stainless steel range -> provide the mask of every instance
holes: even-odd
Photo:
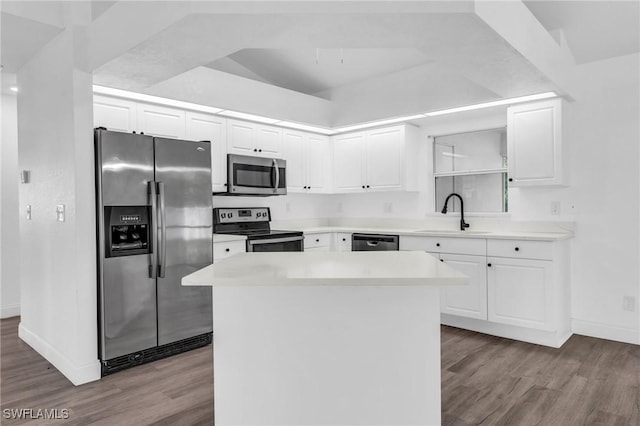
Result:
[[[247,252],[272,252],[295,251],[303,251],[303,233],[300,231],[274,230],[270,228],[271,215],[269,207],[259,207],[255,208],[214,208],[214,220],[213,229],[214,233],[222,234],[243,235],[247,237]]]

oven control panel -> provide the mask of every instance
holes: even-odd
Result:
[[[231,223],[254,222],[270,222],[270,211],[268,207],[258,207],[256,208],[214,208],[214,223],[218,224]]]

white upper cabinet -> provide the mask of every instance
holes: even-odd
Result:
[[[334,192],[341,193],[371,191],[411,191],[417,189],[417,152],[418,136],[416,127],[408,125],[400,125],[363,132],[341,135],[333,137],[334,181]]]
[[[306,160],[307,192],[318,193],[326,193],[331,190],[330,173],[331,167],[330,160],[331,146],[329,137],[323,135],[309,134],[306,140]]]
[[[565,183],[563,179],[565,171],[563,165],[561,114],[562,103],[561,99],[554,99],[508,107],[507,113],[508,169],[509,185],[514,186],[532,186],[561,185]]]
[[[277,127],[229,119],[227,135],[228,135],[228,152],[232,154],[267,157],[272,158],[282,158],[283,152],[283,146],[282,129]]]
[[[294,130],[285,129],[283,133],[284,143],[284,152],[287,163],[287,189],[291,192],[320,193],[325,193],[329,191],[330,185],[328,181],[330,142],[328,137],[324,136],[306,133]]]
[[[212,172],[212,180],[213,192],[226,192],[227,186],[227,153],[226,130],[226,119],[213,115],[188,111],[186,114],[186,139],[198,141],[207,140],[211,142]]]
[[[94,127],[105,127],[107,130],[125,132],[130,133],[134,131],[138,131],[137,127],[137,103],[130,100],[94,95],[93,101],[94,103]]]
[[[363,162],[365,142],[365,132],[341,135],[333,137],[333,150],[334,192],[338,193],[361,192],[366,189],[365,180],[365,168]]]
[[[151,104],[138,103],[137,119],[139,131],[152,136],[159,137],[179,139],[184,139],[186,136],[186,114],[184,110]]]

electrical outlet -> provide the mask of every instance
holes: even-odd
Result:
[[[559,215],[561,211],[561,203],[558,201],[552,201],[550,205],[550,211],[551,215]]]
[[[385,202],[384,205],[384,212],[387,213],[392,213],[392,206],[393,206],[392,202]]]
[[[289,202],[285,203],[285,211],[288,213],[292,212],[291,211],[291,206]]]
[[[56,206],[56,209],[57,221],[64,222],[65,220],[65,205],[63,204],[61,204]]]
[[[636,298],[632,296],[624,296],[623,299],[623,304],[622,308],[624,311],[635,312],[636,308]]]
[[[338,202],[337,207],[337,211],[338,213],[342,213],[343,211],[343,206],[342,202]]]
[[[30,204],[29,203],[26,207],[26,218],[27,220],[31,220],[32,218],[32,208]]]

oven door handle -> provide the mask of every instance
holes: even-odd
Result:
[[[249,240],[247,244],[251,245],[268,244],[273,243],[294,242],[303,240],[303,236],[298,236],[294,237],[279,238],[271,239],[265,239]]]

